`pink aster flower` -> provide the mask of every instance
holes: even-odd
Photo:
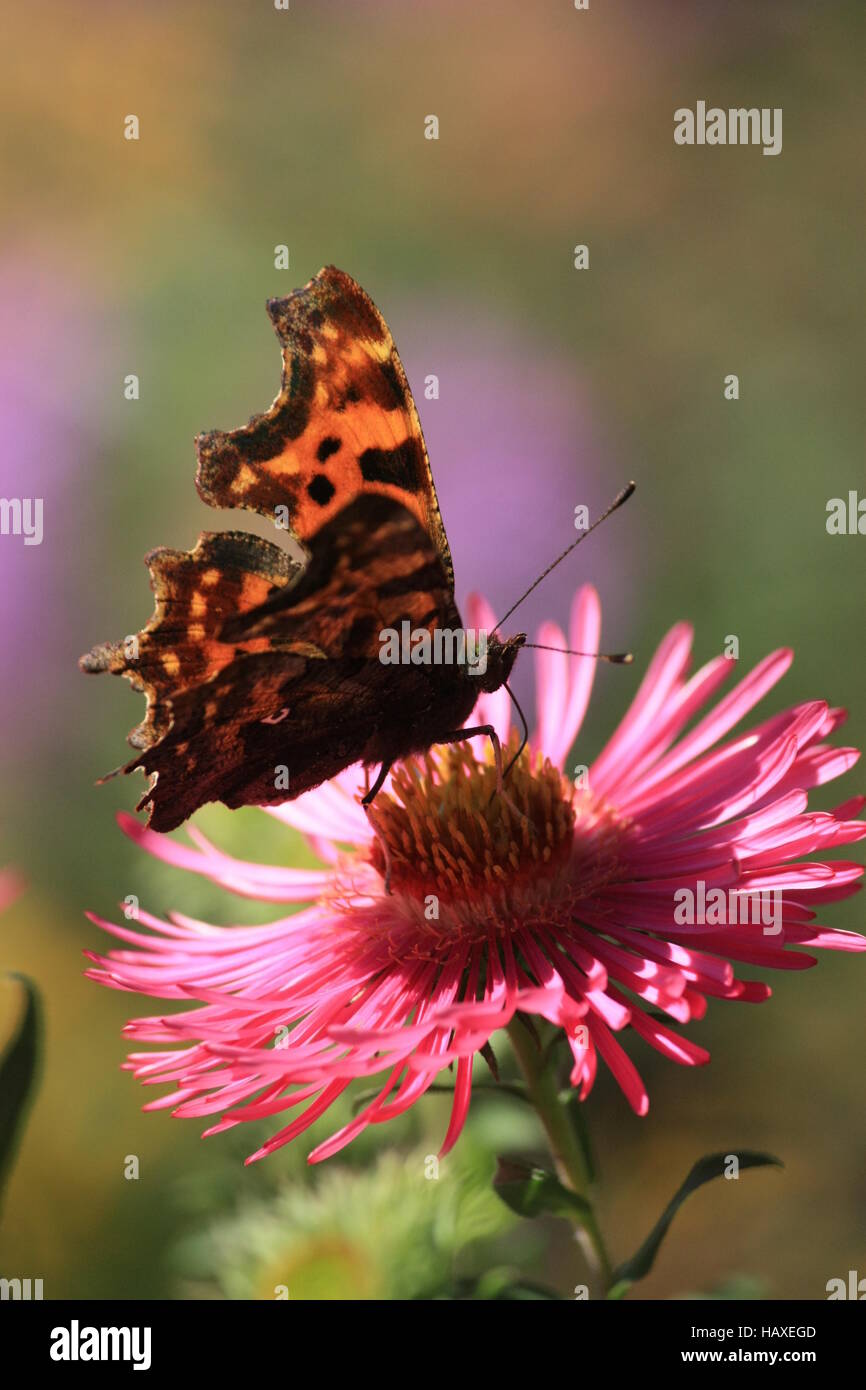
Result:
[[[624,719],[584,778],[564,766],[588,706],[596,662],[548,650],[537,655],[539,728],[509,775],[509,799],[494,796],[495,773],[485,741],[433,749],[425,759],[396,767],[374,807],[379,837],[390,847],[393,892],[383,891],[384,855],[357,800],[364,776],[358,768],[269,813],[302,832],[324,864],[316,870],[245,863],[222,853],[191,827],[192,849],[121,817],[126,833],[165,862],[202,874],[235,894],[277,903],[312,904],[267,926],[219,928],[175,914],[166,922],[141,912],[133,925],[99,924],[135,949],[114,949],[87,973],[107,986],[196,1006],[129,1022],[125,1035],[163,1050],[131,1053],[125,1066],[147,1084],[173,1082],[177,1089],[146,1107],[211,1121],[205,1134],[288,1112],[293,1117],[247,1161],[260,1158],[306,1131],[356,1079],[378,1078],[376,1099],[310,1155],[311,1162],[332,1156],[367,1127],[401,1115],[421,1098],[443,1069],[455,1065],[454,1101],[442,1152],[452,1148],[468,1115],[474,1056],[519,1013],[544,1019],[565,1033],[572,1055],[571,1083],[588,1096],[601,1057],[638,1115],[649,1109],[646,1088],[619,1039],[627,1029],[674,1062],[692,1066],[709,1060],[705,1050],[673,1028],[703,1017],[709,999],[762,1002],[771,990],[734,972],[737,965],[801,970],[817,963],[809,948],[863,950],[866,938],[817,924],[815,909],[856,892],[863,867],[824,853],[866,836],[860,795],[825,813],[807,810],[807,791],[848,771],[860,754],[827,742],[845,716],[822,701],[803,703],[734,735],[732,731],[786,672],[793,655],[784,649],[765,658],[710,709],[705,708],[736,666],[720,655],[689,677],[691,628],[680,623],[663,639]],[[772,892],[779,916],[769,931],[759,920],[683,923],[675,905],[685,889],[698,898],[720,888],[729,896]],[[568,647],[597,652],[601,612],[595,590],[584,586],[573,604]],[[482,696],[472,720],[493,723],[514,752],[506,691]],[[494,614],[476,598],[468,622],[491,629]],[[559,628],[546,623],[537,639],[551,647],[567,645]]]

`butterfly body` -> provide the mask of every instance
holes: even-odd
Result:
[[[486,639],[485,664],[383,661],[382,634],[407,623],[422,634],[461,630],[451,560],[415,406],[389,331],[371,301],[349,276],[328,267],[302,290],[267,305],[283,348],[283,386],[269,411],[232,433],[212,431],[198,437],[198,490],[212,506],[252,508],[290,529],[307,554],[303,564],[272,543],[242,532],[204,533],[192,552],[157,550],[146,557],[157,602],[153,617],[133,642],[103,644],[81,659],[84,671],[123,674],[148,697],[147,718],[129,737],[138,754],[123,770],[142,769],[151,780],[139,806],[148,806],[153,829],[172,830],[207,801],[219,800],[231,807],[291,800],[357,762],[384,766],[459,735],[481,691],[494,691],[506,681],[524,637]]]

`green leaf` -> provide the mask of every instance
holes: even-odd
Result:
[[[16,974],[7,977],[18,981],[25,993],[24,1007],[17,1025],[0,1059],[0,1192],[12,1166],[25,1110],[33,1091],[38,1057],[41,1024],[38,994],[35,985],[26,977]]]
[[[507,1286],[494,1296],[492,1301],[562,1301],[560,1294],[542,1285],[525,1280]]]
[[[498,1267],[487,1271],[479,1277],[460,1279],[431,1297],[436,1299],[468,1301],[562,1301],[562,1296],[554,1290],[523,1277],[512,1268]],[[428,1294],[420,1294],[415,1297],[422,1300],[432,1296]]]
[[[473,1083],[472,1092],[474,1098],[478,1093],[496,1098],[508,1095],[531,1105],[531,1101],[525,1089],[518,1084],[505,1082],[480,1080]],[[366,1089],[353,1097],[351,1112],[354,1118],[372,1101],[381,1094],[381,1086]],[[435,1083],[425,1088],[424,1095],[441,1094],[454,1097],[455,1089],[453,1085]]]
[[[474,1280],[474,1285],[468,1297],[481,1302],[534,1302],[540,1300],[562,1302],[562,1295],[533,1279],[528,1279],[519,1270],[507,1265],[495,1265],[492,1269],[488,1269]]]
[[[690,1291],[676,1295],[677,1300],[688,1301],[749,1301],[762,1300],[768,1297],[768,1286],[762,1279],[745,1274],[736,1274],[707,1291]]]
[[[568,1116],[575,1137],[582,1154],[585,1171],[590,1185],[595,1184],[598,1174],[594,1153],[585,1117],[584,1104],[577,1089],[570,1086],[559,1092],[559,1099]]]
[[[591,1217],[591,1208],[585,1199],[567,1188],[552,1174],[543,1169],[500,1157],[493,1184],[495,1191],[511,1210],[520,1216],[531,1218],[546,1214],[551,1214],[582,1225],[587,1217]]]
[[[732,1149],[725,1152],[708,1155],[696,1162],[688,1175],[637,1252],[614,1271],[608,1299],[621,1299],[632,1284],[650,1272],[661,1244],[679,1208],[690,1194],[706,1183],[724,1175],[727,1161],[732,1154],[738,1159],[739,1169],[772,1165],[783,1167],[782,1161],[770,1154],[746,1150],[738,1152]]]
[[[629,1279],[622,1279],[612,1285],[606,1296],[607,1301],[617,1301],[622,1299],[631,1287],[633,1281]]]

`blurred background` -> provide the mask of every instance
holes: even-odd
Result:
[[[258,522],[209,511],[193,489],[195,432],[236,426],[269,404],[279,384],[279,354],[263,305],[333,262],[360,280],[388,319],[418,401],[463,598],[476,587],[501,611],[572,537],[575,505],[597,511],[631,477],[638,495],[525,605],[525,623],[566,618],[573,588],[590,578],[601,591],[607,646],[635,650],[635,668],[603,670],[575,759],[588,764],[627,705],[656,642],[676,619],[694,621],[698,662],[737,635],[744,666],[789,643],[797,662],[760,714],[815,696],[852,708],[844,742],[866,742],[863,537],[826,534],[827,500],[865,492],[862,9],[858,3],[598,4],[578,13],[568,0],[477,4],[295,0],[287,13],[265,1],[130,5],[46,2],[5,14],[0,92],[0,426],[3,496],[44,497],[44,543],[0,536],[0,858],[27,881],[0,921],[0,967],[33,976],[43,992],[46,1029],[41,1083],[5,1199],[0,1273],[44,1278],[45,1297],[273,1296],[274,1284],[331,1299],[431,1291],[442,1269],[462,1276],[512,1265],[567,1292],[583,1270],[565,1227],[522,1229],[488,1192],[491,1151],[543,1151],[531,1117],[499,1100],[481,1099],[439,1184],[417,1181],[444,1130],[448,1100],[431,1096],[409,1117],[310,1174],[304,1156],[335,1122],[250,1170],[241,1166],[256,1134],[200,1139],[195,1122],[139,1113],[146,1095],[119,1068],[125,1017],[155,1010],[84,981],[82,951],[106,946],[83,910],[111,915],[130,892],[156,914],[175,908],[221,923],[268,920],[280,910],[238,901],[145,857],[119,833],[113,813],[135,803],[137,783],[92,784],[120,761],[144,705],[123,683],[84,679],[75,662],[95,642],[137,630],[153,608],[142,557],[156,543],[189,548],[201,529]],[[704,1190],[679,1215],[652,1275],[632,1296],[663,1298],[735,1288],[770,1298],[824,1298],[827,1279],[866,1269],[866,1131],[864,962],[828,953],[813,972],[786,975],[762,1008],[716,1003],[689,1035],[714,1053],[710,1068],[686,1071],[627,1041],[653,1097],[648,1118],[636,1120],[606,1072],[587,1106],[603,1175],[602,1215],[615,1256],[629,1254],[698,1156],[737,1145],[773,1151],[788,1165]],[[672,112],[697,102],[784,108],[784,149],[675,147]],[[207,809],[198,822],[225,849],[275,863],[304,861],[301,842],[260,812]],[[831,926],[864,928],[857,896],[821,914]],[[864,787],[858,769],[815,804],[828,807]],[[11,1027],[14,993],[0,985],[0,1028]],[[126,374],[140,376],[140,400],[124,399]],[[740,400],[723,398],[727,374],[740,376]],[[123,139],[127,115],[139,117],[140,140]],[[575,245],[589,246],[589,269],[574,269]],[[139,1156],[140,1180],[123,1178],[128,1154]],[[289,270],[273,268],[278,244],[289,246]],[[427,375],[439,376],[439,399],[423,398]],[[423,138],[428,115],[439,117],[439,140]]]

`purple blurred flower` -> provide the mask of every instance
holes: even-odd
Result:
[[[67,658],[74,662],[75,634],[65,637],[87,546],[81,530],[88,514],[82,466],[89,452],[88,415],[93,411],[96,331],[83,288],[71,290],[67,279],[58,277],[55,252],[28,250],[9,255],[0,265],[0,429],[3,442],[0,493],[6,500],[42,499],[42,543],[25,544],[24,534],[0,534],[0,640],[4,654],[0,684],[0,715],[15,728],[15,745],[56,720],[57,708],[51,692],[62,682]]]
[[[431,311],[427,300],[391,309],[389,320],[419,409],[455,567],[458,601],[464,614],[468,593],[482,589],[501,615],[575,537],[574,508],[586,503],[592,521],[630,477],[629,461],[618,459],[576,367],[511,320],[497,319],[461,302]],[[628,645],[627,625],[638,529],[633,501],[549,576],[508,621],[507,630],[535,633],[540,623],[551,618],[565,625],[576,583],[590,578],[601,592],[607,613],[606,650]],[[531,707],[531,662],[519,662],[513,685]],[[425,380],[433,374],[438,378],[439,399],[425,399]]]

